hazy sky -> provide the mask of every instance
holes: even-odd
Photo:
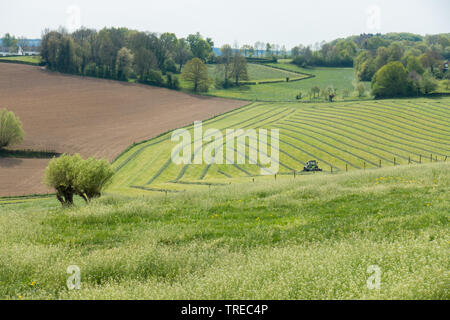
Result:
[[[410,32],[424,34],[450,32],[450,0],[350,0],[346,1],[308,0],[286,0],[282,1],[270,0],[169,0],[160,1],[148,0],[42,0],[38,1],[10,0],[0,0],[0,34],[9,33],[30,38],[39,38],[43,29],[65,26],[70,29],[80,25],[98,29],[113,26],[117,27],[122,26],[143,31],[164,32],[175,32],[179,37],[199,31],[205,36],[213,38],[217,47],[225,43],[252,44],[256,41],[284,44],[288,48],[298,44],[310,44],[323,40],[330,40],[340,37],[366,32]]]

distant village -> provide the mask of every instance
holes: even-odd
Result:
[[[40,50],[41,39],[8,39],[6,44],[0,37],[0,56],[13,56],[34,55],[38,55]]]

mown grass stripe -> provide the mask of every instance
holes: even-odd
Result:
[[[448,110],[450,107],[450,105],[445,103],[437,102],[425,101],[423,102],[429,106],[432,106],[435,110],[439,110],[443,112],[444,114],[448,115]],[[444,106],[446,107],[443,107]]]
[[[260,104],[249,104],[242,107],[218,116],[219,119],[214,119],[218,117],[213,117],[210,122],[208,119],[204,123],[209,124],[217,122],[240,113],[245,112],[254,108],[260,106]],[[146,144],[136,151],[128,158],[118,166],[115,170],[116,173],[142,152],[146,149],[152,146],[160,143],[169,140],[169,136],[161,140],[151,143]],[[193,123],[183,128],[188,129],[193,127]],[[171,130],[165,134],[168,134],[174,130]],[[160,137],[156,137],[153,139],[157,139]],[[239,110],[236,112],[234,111]]]
[[[229,183],[217,183],[205,182],[187,181],[172,181],[171,183],[179,184],[190,185],[197,185],[214,186],[220,186],[229,185]]]
[[[234,116],[243,112],[245,112],[261,106],[261,103],[251,103],[239,108],[238,108],[230,112],[220,115],[217,116],[211,119],[204,121],[204,125],[209,125],[216,122],[221,121],[230,117]]]
[[[280,134],[282,134],[293,139],[303,143],[312,147],[322,152],[327,154],[333,158],[340,160],[345,163],[355,168],[356,169],[360,169],[360,167],[330,152],[313,144],[311,144],[297,137],[292,136],[284,132],[280,132]]]
[[[175,180],[175,181],[179,181],[184,175],[190,164],[185,164],[179,174]],[[191,157],[191,165],[198,153],[203,150],[203,143],[202,146],[196,149]],[[238,123],[239,124],[241,124],[246,122],[250,120],[248,119],[245,120]],[[244,128],[251,126],[254,122],[243,127]],[[278,109],[278,107],[274,107],[270,112],[274,111],[274,110]],[[206,176],[207,170],[210,168],[205,168],[207,169],[203,171]],[[261,120],[257,120],[257,122],[259,122],[263,121],[267,118],[265,118]],[[207,145],[213,142],[211,141],[210,141],[205,145]],[[272,115],[268,117],[269,118],[273,117],[275,115]],[[226,133],[225,135],[225,140],[228,135]],[[194,142],[190,143],[194,145]],[[203,137],[201,139],[203,142]],[[222,143],[222,147],[223,149],[223,145]],[[233,125],[235,126],[238,124]]]
[[[408,123],[417,119],[410,119],[394,113],[386,112],[378,109],[382,109],[382,108],[374,105],[368,104],[364,105],[360,104],[356,104],[357,106],[357,110],[364,110],[364,114],[368,113],[380,117],[386,117],[380,113],[386,114],[390,119],[415,128],[420,130],[434,133],[440,136],[450,136],[450,135],[442,132],[450,132],[450,131],[443,129],[438,129],[442,131],[440,132],[435,131],[429,128],[430,125],[415,121],[416,124],[419,124],[424,127],[421,127]],[[332,109],[347,110],[349,108],[344,107],[336,107]],[[407,122],[392,118],[393,117],[402,118]],[[370,107],[376,107],[376,110]],[[436,138],[435,136],[432,137]]]
[[[417,136],[406,132],[404,131],[416,132],[415,130],[407,128],[391,122],[386,119],[377,119],[376,117],[372,117],[368,115],[365,115],[365,118],[361,118],[361,114],[346,111],[346,117],[348,118],[366,122],[395,132],[413,137],[422,140],[428,141],[434,143],[450,146],[450,144],[448,143],[438,141],[422,137]],[[328,110],[325,112],[328,114],[341,116],[341,113]],[[386,126],[377,122],[391,123],[392,127]],[[431,137],[438,139],[437,137],[429,135],[425,133],[420,133],[424,136]],[[395,128],[401,128],[405,130],[405,131],[396,130]],[[324,112],[320,114],[325,115]],[[375,119],[373,120],[367,120],[369,119]],[[341,119],[343,117],[338,117]],[[305,112],[308,113],[308,111]]]
[[[346,132],[353,135],[356,135],[361,138],[389,147],[407,152],[408,154],[412,154],[420,156],[420,154],[410,150],[404,149],[401,147],[391,145],[368,138],[363,136],[357,135],[357,133],[341,128],[334,126],[327,122],[322,122],[325,120],[322,118],[318,118],[310,117],[308,120],[312,122],[312,123],[321,124],[328,127],[334,128],[340,131]],[[404,143],[400,142],[393,141],[389,139],[375,134],[359,128],[337,121],[333,121],[333,123],[336,123],[346,127],[351,128],[358,131],[363,132],[372,136],[378,137],[378,138],[399,144],[404,145]],[[285,120],[295,123],[301,122],[298,120]],[[319,127],[313,126],[319,128]]]
[[[233,178],[231,175],[221,170],[217,170],[218,173],[223,175],[227,177],[228,178]]]
[[[346,153],[362,161],[364,161],[375,166],[377,166],[377,164],[369,160],[344,149],[340,148],[335,145],[333,145],[322,140],[318,138],[299,131],[286,128],[283,128],[283,130],[287,130],[300,135],[305,136],[318,141],[323,144],[327,145],[342,152]]]
[[[305,150],[295,145],[284,140],[280,140],[280,144],[281,142],[308,155],[313,159],[315,159],[325,163],[330,166],[331,166],[339,171],[342,170],[337,166],[332,164]]]
[[[205,177],[210,167],[210,165],[207,165],[207,166],[202,172],[199,178],[201,180]],[[273,117],[273,115],[270,116],[257,122],[258,123],[264,122],[264,121]],[[276,115],[278,115],[291,109],[284,109]],[[216,153],[219,148],[223,148],[224,144],[223,142],[222,145],[215,149]],[[256,123],[252,123],[242,127],[245,128],[246,128]],[[278,109],[280,109],[277,107],[271,110]],[[255,128],[256,129],[262,126],[262,125],[259,126]],[[246,142],[246,147],[248,147],[248,145]],[[234,150],[235,153],[238,150]],[[281,118],[285,116],[284,114]],[[227,136],[226,134],[225,139]],[[271,123],[270,121],[269,123]],[[211,143],[210,141],[209,143]],[[267,126],[267,123],[266,124]],[[184,173],[183,174],[184,176]]]
[[[155,181],[170,164],[171,160],[171,157],[158,171],[145,185],[148,185]],[[185,164],[179,173],[175,180],[176,181],[180,180],[184,175],[187,169],[190,164]],[[198,148],[196,149],[191,157],[191,162],[193,162],[193,160],[198,153],[202,148]],[[233,126],[234,126],[247,122],[252,119],[246,119],[244,120],[234,124]],[[196,141],[203,140],[204,136],[200,138],[192,142],[191,143],[192,146]],[[181,150],[183,146],[181,146],[176,150],[177,154]],[[274,107],[270,112],[278,108]]]
[[[170,189],[165,189],[155,188],[151,188],[142,186],[138,186],[132,185],[129,187],[131,188],[148,191],[161,192],[174,193],[178,193],[181,191]]]
[[[385,103],[378,102],[374,102],[374,104],[373,105],[377,108],[391,111],[395,111],[399,113],[404,114],[410,117],[414,118],[419,119],[433,125],[442,126],[448,126],[448,122],[446,123],[439,123],[429,119],[433,119],[438,120],[444,122],[440,116],[440,118],[432,116],[430,113],[426,114],[423,114],[417,111],[417,108],[411,109],[412,108],[407,108],[396,106],[395,107]],[[409,112],[406,111],[411,111]],[[423,117],[420,116],[425,116]]]
[[[147,161],[147,162],[139,171],[135,173],[135,177],[129,182],[124,182],[129,185],[132,184],[149,170],[149,168],[152,168],[159,158],[163,151],[159,150],[154,155],[152,152],[152,157],[151,161]]]
[[[434,105],[431,105],[425,102],[428,106],[427,108],[425,105],[419,104],[415,102],[409,102],[409,105],[413,105],[417,107],[416,108],[420,109],[425,112],[431,113],[438,116],[442,118],[450,119],[450,118],[448,115],[448,110],[437,108],[437,109],[432,106]],[[407,104],[399,102],[399,104],[406,106]]]
[[[239,166],[235,163],[233,163],[233,166],[237,169],[244,173],[248,176],[252,176],[252,174],[248,172],[248,171],[243,168]]]
[[[153,146],[162,142],[170,140],[169,139],[169,137],[167,137],[163,139],[162,140],[151,143],[141,147],[141,148],[137,150],[129,157],[117,167],[116,166],[115,173],[116,173],[120,170],[132,160],[136,157],[147,148]]]
[[[270,125],[268,124],[276,123],[290,117],[292,115],[296,113],[298,111],[294,109],[289,109],[292,111],[285,115],[284,115],[279,118],[269,122],[265,123],[265,126]]]
[[[425,149],[418,146],[413,146],[408,144],[404,142],[398,142],[382,136],[380,136],[374,133],[369,133],[370,134],[389,141],[412,147],[416,149],[419,149],[428,153],[434,153],[441,156],[444,155],[440,153],[435,151],[435,152],[428,150],[430,149]],[[440,148],[439,147],[433,146],[426,143],[414,140],[412,140],[393,134],[389,133],[390,136],[401,140],[415,143],[424,145],[428,147],[436,148]],[[346,119],[347,118],[337,117],[336,116],[332,119],[338,119],[342,120],[362,126],[360,123]],[[364,125],[364,126],[373,130],[376,132],[382,132],[386,134],[386,132],[381,130],[382,129],[375,128],[368,125]],[[355,129],[359,130],[359,129],[349,125],[341,122],[342,125],[354,128]],[[310,118],[318,118],[313,116],[309,115],[307,116]],[[327,116],[323,114],[322,114],[323,117],[322,117],[318,119],[322,119]],[[360,131],[368,133],[367,132],[368,131],[361,130]],[[338,122],[335,120],[333,120],[333,122]],[[370,123],[372,123],[369,121],[364,121]]]
[[[172,159],[170,157],[164,164],[151,179],[146,182],[145,185],[149,185],[158,178],[167,167],[172,163]]]
[[[321,135],[345,145],[361,151],[361,152],[365,152],[385,161],[393,163],[393,161],[384,157],[380,155],[353,145],[345,143],[343,141],[325,134],[321,132],[316,131],[309,128],[306,129],[306,128],[287,123],[283,123],[281,124],[286,125],[294,127],[301,129],[310,131],[319,135]],[[375,149],[378,149],[384,152],[393,154],[394,155],[400,157],[404,157],[398,154],[392,153],[384,149],[365,143],[365,145]],[[352,141],[358,142],[358,143],[362,144],[361,142],[345,135],[339,134],[334,131],[332,131],[327,128],[328,131],[339,136],[344,137]],[[314,126],[309,124],[297,121],[294,123],[300,123],[314,128],[323,129],[323,127]]]

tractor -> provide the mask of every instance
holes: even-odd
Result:
[[[322,171],[322,169],[320,169],[316,160],[309,160],[304,167],[303,171],[306,172]]]

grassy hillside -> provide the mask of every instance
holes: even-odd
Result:
[[[449,299],[449,262],[448,204],[450,200],[450,163],[434,163],[320,176],[285,177],[276,181],[259,181],[241,186],[235,184],[222,188],[164,196],[131,198],[105,197],[87,206],[81,203],[70,209],[61,209],[54,199],[0,206],[0,297],[7,299],[125,298],[166,299],[368,299],[378,298],[399,299]],[[81,269],[81,290],[68,291],[66,287],[68,265],[78,265]],[[366,271],[373,264],[381,269],[381,290],[368,290],[366,282],[370,274]]]
[[[209,128],[218,128],[225,134],[225,129],[232,128],[239,129],[278,128],[280,132],[280,175],[293,175],[293,171],[300,171],[308,160],[317,159],[324,173],[371,169],[381,167],[412,163],[413,164],[443,161],[450,153],[450,98],[436,99],[390,100],[344,103],[328,103],[312,104],[290,103],[255,103],[209,120],[203,123],[203,133]],[[174,192],[194,188],[207,189],[209,184],[218,185],[247,182],[260,179],[260,167],[256,165],[175,165],[171,160],[171,151],[179,143],[170,141],[171,132],[159,137],[132,147],[114,162],[116,173],[108,192],[126,194],[142,194],[165,191]]]
[[[352,94],[353,90],[354,69],[350,68],[310,68],[306,69],[297,67],[286,60],[282,60],[278,63],[272,63],[260,66],[261,69],[285,72],[292,72],[290,78],[292,79],[304,76],[307,74],[315,75],[315,77],[298,81],[291,82],[271,83],[246,86],[242,86],[225,90],[212,87],[208,93],[210,95],[228,98],[232,98],[256,101],[296,101],[296,97],[301,91],[305,101],[310,99],[305,97],[312,87],[317,86],[322,89],[326,89],[330,85],[337,89],[337,100],[343,100],[342,96],[344,89],[348,89]],[[348,96],[346,100],[358,98],[352,96]]]
[[[267,101],[271,102],[282,101],[297,101],[296,97],[301,91],[305,101],[310,99],[305,97],[312,87],[317,86],[324,90],[331,85],[338,90],[337,100],[343,100],[342,94],[344,89],[349,89],[351,94],[353,90],[354,69],[350,68],[311,68],[306,69],[290,64],[288,60],[282,60],[278,63],[263,64],[248,64],[249,82],[259,82],[255,85],[242,85],[238,87],[225,89],[216,89],[213,82],[206,95],[254,101]],[[209,76],[213,81],[217,76],[222,77],[220,70],[217,70],[216,65],[208,65]],[[185,90],[190,90],[190,85],[181,81],[181,87]],[[359,98],[353,96],[349,96],[344,100],[354,100]],[[283,81],[274,83],[258,83],[262,81],[264,82]],[[286,82],[286,77],[290,78],[291,82]],[[307,78],[311,75],[316,75],[312,78]],[[323,97],[319,99],[323,102]]]
[[[313,86],[317,86],[321,88],[325,88],[331,85],[338,89],[338,95],[340,95],[344,89],[348,89],[351,93],[353,90],[354,70],[353,68],[338,68],[316,67],[301,68],[289,62],[291,60],[281,60],[277,63],[269,63],[268,66],[296,72],[311,74],[315,75],[315,77],[310,79],[306,82],[299,82],[299,90],[307,91]],[[366,89],[370,91],[370,83],[366,83]]]
[[[288,77],[293,78],[298,78],[300,75],[296,73],[274,68],[268,67],[264,65],[260,64],[248,63],[248,75],[250,81],[265,80],[269,80],[280,79],[284,80]],[[209,78],[214,79],[218,76],[223,76],[223,70],[219,67],[218,69],[217,65],[208,65]]]
[[[18,63],[34,65],[41,65],[42,63],[43,62],[41,57],[39,56],[14,56],[12,57],[0,57],[0,62],[5,62]]]

